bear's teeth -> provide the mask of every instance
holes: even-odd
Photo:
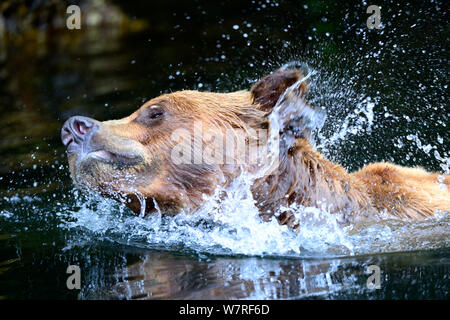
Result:
[[[100,151],[91,152],[90,155],[91,156],[95,158],[109,160],[111,159],[111,153],[108,152],[104,150],[98,150]]]

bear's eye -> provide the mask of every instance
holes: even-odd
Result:
[[[145,117],[148,119],[152,120],[156,120],[162,118],[165,113],[165,112],[162,106],[158,105],[155,105],[148,108],[145,113]]]
[[[161,105],[153,105],[141,111],[135,121],[146,125],[155,125],[160,122],[165,115],[167,113]]]
[[[149,115],[148,113],[148,118],[152,119],[156,119],[161,118],[164,114],[164,110],[160,109],[156,109],[154,110],[150,110]]]

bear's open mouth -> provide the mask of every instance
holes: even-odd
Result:
[[[113,164],[124,166],[132,166],[137,165],[143,162],[143,158],[141,156],[133,154],[123,154],[112,152],[105,150],[96,150],[98,151],[93,151],[88,154],[88,156],[97,160],[108,163]]]

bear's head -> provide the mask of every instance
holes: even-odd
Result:
[[[302,81],[303,76],[298,71],[281,69],[257,81],[250,90],[230,93],[218,93],[191,91],[181,91],[162,95],[147,102],[129,116],[122,119],[101,122],[87,117],[75,116],[68,119],[63,126],[61,134],[63,144],[67,147],[67,151],[71,175],[75,185],[122,201],[135,212],[143,214],[153,212],[159,207],[166,214],[175,214],[182,209],[195,210],[204,201],[204,195],[211,195],[218,186],[227,186],[242,170],[255,173],[269,162],[268,139],[275,139],[277,143],[276,156],[282,159],[293,139],[309,136],[308,118],[312,108],[302,101],[307,88],[306,82]],[[274,174],[277,169],[276,163],[267,174]],[[277,138],[270,131],[275,125]]]

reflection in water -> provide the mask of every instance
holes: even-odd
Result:
[[[264,260],[255,258],[241,259],[220,259],[206,264],[201,262],[193,261],[187,265],[185,260],[169,257],[166,254],[155,254],[131,265],[118,274],[119,282],[106,293],[106,297],[134,298],[165,299],[169,298],[180,299],[239,299],[247,298],[254,299],[268,298],[267,299],[305,297],[316,295],[322,295],[339,289],[343,286],[332,282],[331,276],[336,276],[338,261],[328,262],[306,261],[294,261]],[[340,273],[337,277],[342,278]]]
[[[433,259],[433,253],[418,252],[413,254],[415,258],[411,264],[411,255],[362,257],[339,259],[301,259],[221,258],[194,260],[164,252],[156,252],[147,255],[141,260],[131,263],[114,275],[114,284],[82,292],[81,297],[88,299],[301,299],[338,297],[367,298],[377,298],[388,299],[397,294],[391,291],[399,281],[410,284],[396,293],[403,298],[414,298],[426,292],[430,298],[448,295],[449,288],[447,283],[449,272],[449,252],[445,253],[446,258]],[[380,281],[381,289],[367,289],[367,281],[370,274],[366,273],[368,265],[379,265],[381,270]],[[432,283],[421,282],[428,276],[439,280]],[[409,266],[405,268],[406,260]]]

